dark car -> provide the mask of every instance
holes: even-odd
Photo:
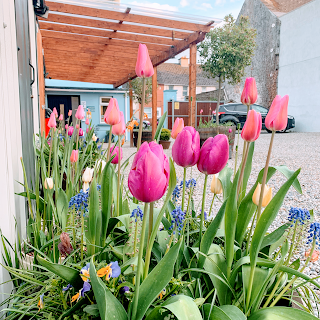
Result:
[[[246,120],[247,112],[247,106],[240,103],[231,103],[229,104],[225,104],[220,106],[219,111],[219,115],[220,123],[233,122],[236,126],[239,122],[241,127],[242,128]],[[258,112],[260,112],[262,116],[262,129],[267,130],[268,132],[272,132],[266,128],[264,122],[265,122],[265,118],[269,110],[263,106],[256,104],[252,104],[251,108]],[[288,115],[288,123],[286,128],[280,132],[284,132],[295,127],[295,120],[293,116]]]

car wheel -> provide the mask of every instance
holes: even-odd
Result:
[[[145,123],[143,123],[143,129],[147,129],[148,127],[149,126]]]

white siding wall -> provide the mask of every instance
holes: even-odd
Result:
[[[320,7],[320,0],[315,0],[303,6],[296,10],[281,17],[280,50],[280,60],[278,86],[278,94],[283,95],[288,94],[290,98],[289,103],[288,113],[296,118],[296,131],[307,132],[320,132],[320,43],[319,39],[320,29],[320,21],[319,17]]]
[[[14,0],[1,0],[0,3],[0,115],[0,174],[1,178],[0,189],[1,216],[0,223],[0,227],[3,233],[13,244],[15,240],[15,223],[14,218],[17,216],[24,216],[24,202],[22,198],[13,193],[23,191],[21,187],[16,181],[23,181],[20,160],[22,153],[21,141],[19,91],[18,82],[17,49],[15,23]],[[0,301],[7,297],[1,293],[9,293],[11,288],[10,284],[0,285]],[[1,266],[0,271],[0,284],[8,279],[8,275],[5,270]]]

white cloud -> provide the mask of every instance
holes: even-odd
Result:
[[[171,11],[178,11],[178,9],[176,6],[172,6],[168,4],[161,4],[154,2],[150,2],[146,1],[144,2],[132,1],[131,4],[139,6],[145,7],[162,10]]]
[[[181,6],[184,7],[188,6],[189,4],[190,3],[186,0],[181,0],[180,3]]]
[[[221,5],[225,4],[226,0],[216,0],[215,3],[215,5]]]
[[[209,9],[213,9],[210,3],[202,3],[201,6],[206,8]]]

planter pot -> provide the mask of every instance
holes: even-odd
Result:
[[[161,140],[158,142],[162,145],[163,149],[169,149],[171,143],[170,139],[169,141]]]
[[[142,131],[141,144],[146,141],[148,142],[148,143],[152,141],[152,131],[150,130],[144,130]],[[138,130],[133,130],[133,136],[134,146],[137,147],[138,134]]]
[[[235,138],[236,126],[227,126],[229,127],[223,126],[218,126],[220,127],[208,128],[198,128],[197,131],[199,132],[200,136],[200,146],[202,146],[205,141],[210,137],[214,137],[218,134],[223,134],[227,135],[229,142],[229,159],[233,158],[232,157],[234,144]]]
[[[25,257],[21,257],[20,260],[20,262],[25,270],[33,270],[34,256],[29,254],[26,254]],[[59,264],[62,264],[64,262],[65,258],[66,257],[60,257],[58,261]]]

